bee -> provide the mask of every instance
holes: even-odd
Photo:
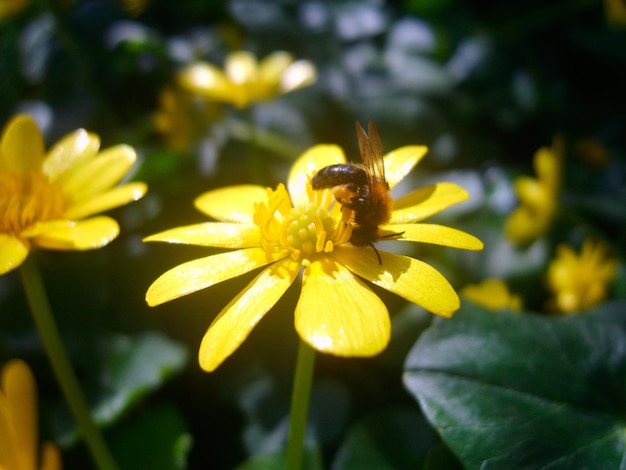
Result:
[[[360,153],[363,163],[359,164],[351,163],[330,165],[321,169],[313,176],[311,183],[314,190],[332,188],[333,195],[342,207],[353,211],[354,227],[349,241],[353,244],[359,246],[370,246],[374,249],[380,265],[382,262],[380,256],[373,243],[379,240],[400,234],[381,235],[378,228],[390,220],[393,202],[389,192],[390,188],[385,176],[382,147],[378,130],[374,122],[370,121],[367,134],[360,124],[356,121],[356,130]]]

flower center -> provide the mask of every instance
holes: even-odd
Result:
[[[18,236],[26,228],[37,222],[56,219],[62,215],[65,209],[65,198],[61,190],[47,179],[42,173],[32,172],[28,176],[21,178],[14,175],[0,175],[0,233],[8,233]]]
[[[293,259],[297,261],[310,258],[321,252],[331,252],[335,244],[347,242],[351,235],[350,225],[334,219],[326,208],[312,203],[305,206],[293,207],[288,194],[284,186],[280,184],[276,191],[270,191],[268,204],[258,204],[255,213],[255,221],[261,230],[261,245],[267,251],[273,253],[280,251],[288,252]]]

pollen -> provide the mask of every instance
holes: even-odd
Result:
[[[282,241],[282,245],[289,249],[295,257],[310,257],[317,253],[327,250],[327,242],[331,241],[335,235],[335,220],[331,218],[327,211],[311,205],[312,206],[293,208],[283,226]]]
[[[66,199],[60,188],[51,183],[42,173],[31,172],[27,177],[18,177],[14,175],[0,175],[0,233],[7,233],[18,237],[22,231],[37,222],[56,219],[61,217],[65,209]]]

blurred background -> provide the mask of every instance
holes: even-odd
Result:
[[[257,468],[249,457],[270,454],[283,447],[297,340],[292,324],[298,288],[294,285],[237,352],[212,374],[203,373],[197,364],[197,350],[208,325],[225,304],[252,278],[246,275],[155,308],[145,305],[145,290],[164,270],[218,250],[142,242],[142,238],[164,229],[206,221],[192,201],[206,190],[233,184],[258,183],[273,187],[285,179],[292,161],[316,143],[338,143],[355,162],[359,159],[353,122],[377,122],[385,152],[404,145],[428,145],[429,153],[398,190],[399,195],[435,181],[454,181],[470,192],[470,200],[443,212],[435,219],[478,236],[486,245],[482,253],[426,246],[398,248],[436,265],[456,288],[491,277],[507,279],[529,310],[541,312],[548,296],[540,277],[558,242],[578,246],[590,233],[610,244],[615,255],[624,257],[626,218],[625,154],[626,150],[626,4],[621,0],[513,1],[408,0],[404,1],[256,0],[207,1],[197,0],[0,0],[0,121],[3,125],[16,113],[28,113],[37,118],[49,146],[74,129],[84,128],[101,136],[102,149],[123,142],[135,147],[140,158],[132,179],[148,182],[149,192],[142,200],[111,212],[121,225],[121,236],[107,248],[90,252],[37,252],[50,301],[77,372],[122,468]],[[412,344],[431,321],[429,314],[393,295],[377,290],[392,313],[394,336],[387,351],[372,359],[346,359],[318,354],[311,418],[315,430],[310,438],[324,468],[357,468],[346,463],[375,427],[387,450],[405,446],[410,459],[391,468],[419,468],[429,450],[442,443],[402,384],[403,363]],[[318,79],[310,86],[241,108],[195,95],[179,86],[177,73],[198,59],[222,67],[228,53],[249,50],[261,58],[281,49],[315,64]],[[61,444],[65,469],[91,468],[89,455],[79,442],[33,325],[17,272],[0,277],[0,364],[13,357],[24,358],[35,371],[40,393],[41,437]],[[566,144],[561,202],[572,218],[560,219],[547,235],[526,249],[517,248],[502,236],[505,219],[518,204],[512,181],[520,175],[534,176],[533,156],[540,147],[550,146],[555,136],[561,136]],[[625,298],[624,264],[609,296]],[[262,156],[261,174],[247,167],[249,152]],[[394,437],[412,435],[415,446]]]

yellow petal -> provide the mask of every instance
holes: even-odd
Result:
[[[320,261],[315,261],[305,268],[301,295],[295,310],[295,327],[301,338],[316,350],[341,356],[370,356],[380,353],[389,343],[391,327],[389,315],[386,307],[380,298],[360,280],[342,266],[331,259],[326,258]]]
[[[255,82],[258,78],[258,66],[256,57],[248,51],[236,51],[227,56],[224,64],[224,68],[227,78],[232,82],[236,84],[246,84],[251,82]]]
[[[315,82],[317,75],[317,71],[315,67],[311,62],[304,60],[299,60],[289,66],[280,77],[280,90],[283,94],[293,90],[307,86]]]
[[[533,241],[542,235],[546,230],[549,224],[549,218],[543,217],[538,217],[538,214],[529,210],[527,206],[520,206],[511,213],[507,218],[505,222],[505,237],[518,246],[523,246]]]
[[[194,202],[195,207],[205,214],[220,221],[229,222],[247,223],[249,224],[253,223],[254,207],[256,203],[268,203],[268,198],[267,189],[261,186],[253,185],[240,185],[238,186],[231,186],[207,192],[197,198]]]
[[[338,145],[316,145],[305,152],[298,158],[291,168],[288,179],[288,190],[294,207],[309,203],[309,197],[306,191],[307,184],[315,173],[324,167],[335,164],[341,164],[346,162],[345,156],[343,150]]]
[[[293,62],[293,56],[287,52],[281,51],[277,51],[265,57],[261,62],[258,69],[258,76],[261,81],[268,83],[278,84],[283,73]]]
[[[114,219],[105,216],[101,216],[84,220],[72,222],[68,225],[44,231],[39,235],[32,238],[34,244],[43,248],[58,250],[85,250],[101,248],[109,243],[116,238],[119,233],[119,227],[117,223]]]
[[[405,146],[388,153],[384,157],[385,177],[391,189],[403,179],[424,156],[427,152],[428,148],[424,146]]]
[[[100,140],[97,135],[90,133],[83,129],[79,129],[67,135],[55,144],[49,151],[44,162],[43,168],[44,172],[48,176],[51,181],[56,181],[57,178],[71,167],[97,155],[100,145]]]
[[[224,308],[212,323],[202,340],[199,352],[199,361],[202,369],[209,372],[214,370],[241,345],[255,326],[276,303],[292,283],[298,274],[300,265],[289,258],[287,258],[273,264],[263,271]]]
[[[73,202],[81,202],[114,186],[126,175],[136,160],[136,153],[132,147],[125,145],[118,145],[103,151],[95,158],[74,166],[66,171],[63,175],[58,178],[57,183],[71,197]]]
[[[379,263],[375,252],[369,247],[355,247],[347,245],[343,245],[335,248],[332,255],[354,273],[387,290],[396,294],[418,305],[435,314],[449,318],[461,306],[458,296],[452,287],[442,274],[428,264],[413,258],[380,251],[381,263]]]
[[[186,67],[179,75],[178,79],[181,86],[191,91],[202,95],[208,98],[226,101],[230,101],[232,93],[232,86],[222,71],[209,63],[199,62]]]
[[[453,183],[441,182],[416,190],[405,196],[394,201],[394,208],[389,224],[401,224],[418,222],[451,206],[467,199],[469,195],[464,189]]]
[[[260,239],[260,228],[256,225],[219,222],[204,223],[175,228],[146,237],[143,242],[159,241],[164,242],[226,248],[240,248],[259,247],[261,242]]]
[[[149,288],[146,295],[146,301],[151,307],[197,291],[221,282],[241,275],[277,260],[284,256],[271,256],[261,248],[249,248],[235,251],[222,253],[184,263],[169,270],[159,277]]]
[[[46,442],[42,445],[41,460],[41,470],[61,470],[62,466],[61,455],[59,450],[57,446],[50,442]]]
[[[2,373],[2,389],[9,415],[9,419],[12,423],[14,434],[13,444],[16,460],[20,462],[19,468],[36,469],[36,463],[38,432],[37,399],[35,380],[29,367],[21,360],[15,359],[8,362],[4,367]]]
[[[42,134],[37,124],[31,116],[20,114],[13,118],[6,126],[0,144],[0,173],[6,173],[25,176],[31,171],[40,171],[43,161],[45,148]]]
[[[484,246],[482,242],[477,238],[465,232],[449,227],[433,224],[400,224],[384,226],[385,232],[401,234],[393,239],[413,241],[416,242],[428,243],[456,248],[472,250],[482,250]]]
[[[137,182],[126,184],[105,192],[78,204],[74,204],[65,211],[64,216],[70,219],[78,219],[94,215],[139,199],[147,192],[147,186],[145,183]]]
[[[4,274],[20,266],[27,256],[29,252],[29,246],[24,242],[19,239],[9,235],[0,233],[0,275]]]
[[[541,210],[544,205],[551,204],[554,198],[553,194],[550,194],[547,187],[541,182],[533,178],[525,177],[520,177],[515,180],[514,187],[516,193],[521,203],[536,209]]]

